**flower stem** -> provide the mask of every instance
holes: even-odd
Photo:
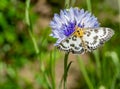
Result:
[[[56,53],[55,49],[53,53],[51,50],[50,55],[50,60],[49,61],[50,65],[49,63],[50,67],[49,66],[50,70],[49,68],[50,72],[51,81],[52,89],[56,89],[55,78],[55,59]]]
[[[34,46],[35,51],[38,56],[39,53],[39,49],[36,41],[34,36],[31,31],[32,30],[28,30],[30,36]]]
[[[94,89],[94,88],[88,76],[87,72],[85,68],[85,66],[82,59],[81,58],[77,57],[79,58],[78,61],[78,62],[80,66],[81,71],[87,84],[89,88],[90,89]]]
[[[118,6],[119,14],[120,16],[120,0],[118,0]],[[119,25],[119,30],[120,28],[120,23]],[[120,21],[120,17],[119,16],[119,21]]]
[[[67,65],[69,52],[67,52],[66,54],[65,52],[64,63],[64,89],[67,89],[66,82],[67,84],[67,71],[68,73],[67,69]]]
[[[65,89],[67,89],[66,82],[67,84],[67,73],[69,69],[68,66],[71,67],[67,64],[68,60],[69,52],[67,52],[65,53],[64,62],[64,78],[63,76],[64,80],[64,86],[63,84],[64,88]],[[65,0],[65,7],[67,10],[70,6],[70,0]],[[61,79],[61,81],[62,81],[62,80]]]
[[[67,10],[70,6],[70,0],[65,0],[65,7]]]
[[[36,41],[34,36],[32,32],[33,28],[32,30],[32,25],[30,19],[29,11],[30,5],[30,0],[26,0],[26,4],[25,13],[25,20],[28,28],[28,32],[33,43],[35,51],[38,56],[39,52],[39,49]]]
[[[41,57],[42,51],[41,53],[37,44],[37,42],[33,33],[33,28],[31,22],[29,11],[30,7],[30,0],[26,0],[25,14],[25,20],[27,27],[27,28],[30,38],[32,41],[36,55],[37,59],[39,59],[40,63],[40,70],[45,80],[45,82],[47,85],[48,89],[55,89],[54,85],[53,86],[54,88],[52,88],[51,83],[50,83],[48,75],[45,73],[45,67],[42,60],[41,61]],[[54,78],[54,80],[55,80],[55,79]],[[53,83],[54,83],[54,82],[53,81]]]
[[[86,0],[87,4],[88,11],[92,12],[91,4],[91,0]]]

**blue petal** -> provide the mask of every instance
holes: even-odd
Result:
[[[76,26],[83,28],[87,28],[90,27],[92,28],[99,27],[99,21],[98,23],[97,18],[94,17],[96,16],[90,15],[92,14],[87,11],[84,11],[84,9],[74,8],[71,7],[69,10],[63,9],[65,10],[60,10],[60,15],[58,14],[54,14],[53,20],[50,22],[50,25],[52,29],[52,33],[49,35],[51,36],[58,39],[55,45],[58,45],[60,43],[74,32]]]

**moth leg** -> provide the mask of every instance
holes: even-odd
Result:
[[[82,45],[84,49],[85,52],[87,52],[87,50],[88,50],[86,45],[85,42],[84,42],[82,37],[80,37],[81,41],[82,41]]]

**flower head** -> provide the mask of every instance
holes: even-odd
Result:
[[[60,11],[60,14],[54,14],[53,20],[50,22],[50,25],[52,29],[52,33],[49,35],[53,36],[53,37],[58,39],[55,45],[57,46],[58,45],[64,40],[68,37],[75,31],[75,27],[86,28],[90,28],[88,27],[92,28],[99,27],[99,21],[98,23],[97,18],[87,11],[84,11],[84,9],[72,8],[72,7],[69,9],[65,9]]]

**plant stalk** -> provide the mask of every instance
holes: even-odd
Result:
[[[82,73],[87,84],[89,88],[90,89],[94,89],[94,88],[88,76],[87,72],[85,68],[85,66],[82,59],[78,57],[78,62],[80,66],[80,69]]]
[[[87,4],[88,11],[92,12],[91,1],[92,0],[86,0]]]
[[[35,52],[38,56],[39,52],[39,49],[36,41],[34,36],[32,32],[33,28],[30,20],[29,7],[30,9],[30,0],[26,0],[26,4],[25,13],[25,20],[28,28],[28,32],[32,41],[32,42],[34,46]]]
[[[66,82],[67,84],[67,71],[68,73],[67,68],[67,64],[68,60],[69,52],[67,52],[65,53],[64,62],[64,89],[67,89]]]

